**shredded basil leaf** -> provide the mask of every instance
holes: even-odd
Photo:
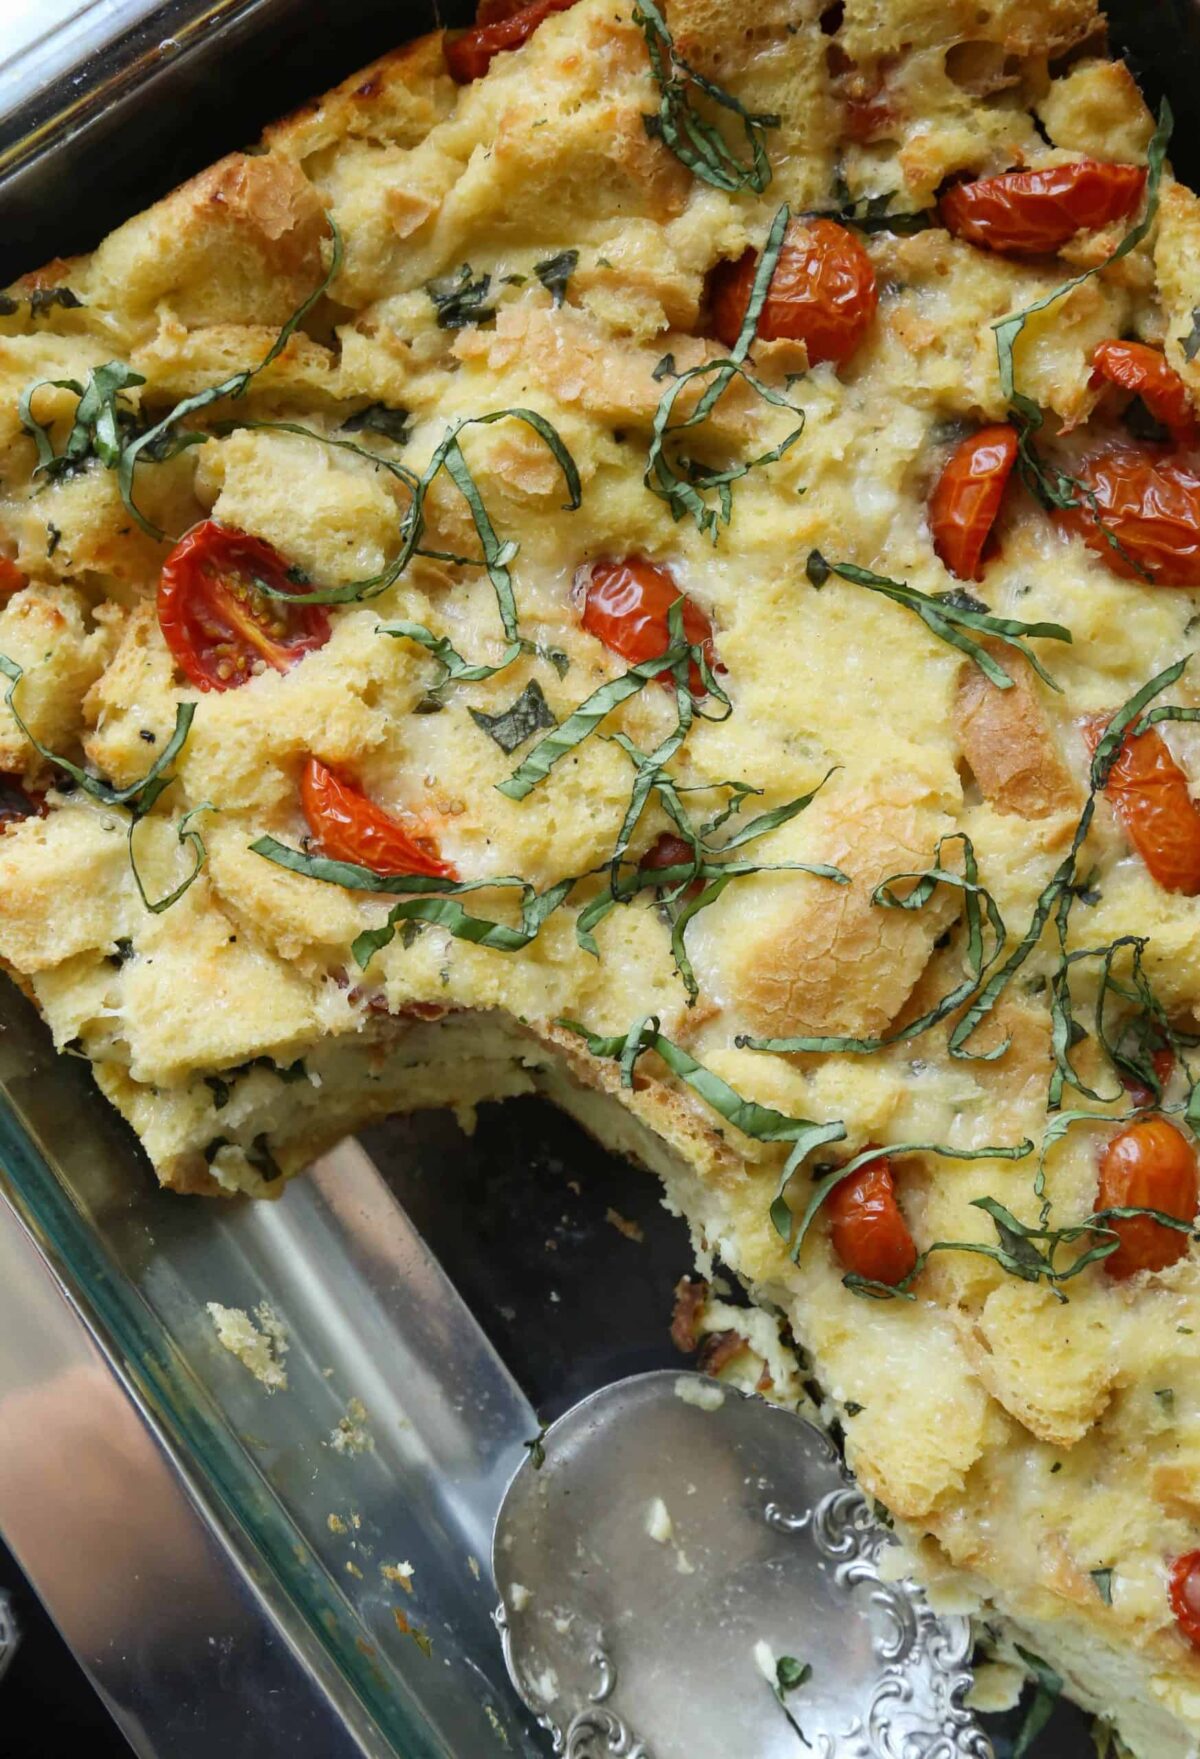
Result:
[[[739,338],[728,357],[710,361],[676,374],[672,355],[665,356],[652,375],[655,379],[672,378],[656,409],[643,481],[649,490],[666,503],[676,521],[690,514],[700,532],[717,541],[721,525],[730,523],[732,515],[732,485],[755,468],[777,462],[803,434],[805,412],[759,379],[744,365],[783,245],[790,213],[786,203],[776,212],[759,263]],[[778,445],[759,455],[724,468],[706,466],[678,451],[677,437],[703,424],[735,378],[742,378],[763,400],[796,416],[797,424]],[[684,387],[693,379],[710,379],[690,415],[678,422],[670,421],[675,404]]]
[[[22,666],[0,653],[0,671],[10,682],[3,698],[18,727],[43,760],[70,777],[86,793],[105,807],[124,807],[129,813],[128,837],[130,861],[138,891],[147,909],[158,914],[177,901],[196,879],[206,859],[206,849],[199,832],[189,827],[192,819],[202,811],[218,810],[205,801],[185,814],[178,824],[178,840],[192,847],[194,864],[184,881],[166,897],[153,903],[147,896],[134,857],[134,830],[176,778],[165,773],[186,742],[197,706],[194,702],[177,703],[175,725],[170,738],[143,777],[120,788],[45,747],[32,732],[15,705],[15,692],[24,675]]]
[[[425,625],[403,621],[376,626],[376,633],[411,641],[425,648],[443,668],[442,674],[430,688],[434,694],[450,683],[467,683],[490,679],[507,668],[526,650],[521,641],[512,642],[496,665],[470,664],[454,648],[448,637],[435,635]]]
[[[31,317],[36,318],[56,306],[65,309],[80,309],[85,304],[76,293],[67,286],[34,289],[29,296],[29,308]]]
[[[591,1056],[620,1062],[623,1086],[632,1087],[635,1062],[649,1050],[657,1054],[670,1071],[738,1131],[758,1141],[792,1145],[781,1178],[780,1192],[805,1158],[818,1146],[845,1138],[845,1125],[840,1119],[821,1123],[803,1118],[792,1118],[755,1101],[747,1100],[721,1078],[660,1032],[658,1019],[649,1016],[635,1023],[627,1034],[609,1037],[593,1034],[583,1024],[564,1018],[556,1023],[584,1039]]]
[[[842,205],[831,210],[819,210],[820,215],[867,234],[884,231],[899,235],[912,235],[939,224],[935,209],[895,210],[892,205],[899,197],[900,191],[886,191],[854,200],[846,199]]]
[[[399,923],[434,923],[447,929],[455,937],[504,952],[520,951],[535,938],[545,920],[566,900],[577,879],[571,875],[540,894],[520,876],[493,876],[471,881],[453,881],[440,876],[405,874],[380,875],[368,868],[292,849],[269,835],[250,844],[250,851],[293,872],[350,890],[381,894],[411,894],[392,907],[385,924],[357,935],[350,949],[361,969],[366,967],[374,953],[391,942]],[[521,895],[521,924],[519,928],[468,914],[455,900],[459,895],[486,889],[518,889]]]
[[[505,709],[493,715],[473,707],[468,710],[474,722],[508,755],[515,751],[539,730],[558,727],[556,717],[547,703],[540,684],[535,680],[530,681],[516,699]]]
[[[1060,688],[1028,644],[1030,638],[1052,639],[1071,644],[1071,631],[1056,623],[1028,623],[967,608],[952,593],[939,598],[850,563],[831,562],[814,549],[806,561],[806,571],[813,586],[819,589],[832,573],[849,582],[869,589],[913,611],[937,637],[968,656],[997,688],[1004,690],[1011,689],[1014,682],[992,655],[965,631],[987,632],[1023,655],[1045,683],[1058,692]]]
[[[1111,1567],[1091,1570],[1089,1573],[1104,1604],[1109,1606],[1113,1605],[1112,1586],[1114,1571]]]
[[[563,304],[568,283],[578,264],[579,249],[570,248],[534,265],[534,271],[542,285],[551,293],[555,309]]]
[[[1191,327],[1188,333],[1178,339],[1185,362],[1191,363],[1200,351],[1200,305],[1192,308],[1191,317]]]
[[[341,425],[344,432],[370,431],[378,433],[400,445],[406,444],[410,434],[409,412],[402,408],[393,408],[382,402],[377,402],[369,405],[346,419]]]
[[[485,303],[491,287],[491,276],[486,271],[475,281],[470,263],[464,263],[456,272],[427,282],[426,290],[436,310],[438,327],[454,331],[472,325],[485,326],[495,319],[495,306]]]
[[[1036,1689],[1013,1750],[1013,1759],[1023,1759],[1050,1718],[1063,1689],[1063,1679],[1046,1662],[1020,1645],[1015,1645],[1016,1651],[1035,1681]]]
[[[658,111],[642,117],[648,136],[660,140],[699,179],[719,189],[764,191],[772,178],[764,140],[766,130],[781,125],[778,114],[749,111],[726,90],[691,67],[677,52],[671,32],[654,0],[635,0],[633,18],[645,37],[653,79],[659,90]],[[737,158],[718,128],[704,118],[691,104],[690,85],[740,120],[750,154],[748,162]]]

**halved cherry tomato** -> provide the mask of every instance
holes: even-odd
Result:
[[[1166,890],[1192,896],[1200,894],[1200,810],[1192,799],[1185,773],[1176,762],[1157,727],[1134,737],[1127,733],[1104,790],[1131,843],[1155,881]],[[1107,727],[1106,716],[1090,718],[1083,726],[1084,739],[1093,755]]]
[[[1080,536],[1116,574],[1129,579],[1149,578],[1153,583],[1168,586],[1200,587],[1200,471],[1185,458],[1125,445],[1115,445],[1083,461],[1075,475],[1095,499],[1095,512],[1084,506],[1055,511],[1056,522]],[[1116,538],[1119,548],[1109,541],[1106,531]]]
[[[315,757],[309,755],[301,775],[300,794],[305,818],[322,854],[330,858],[361,865],[380,875],[421,875],[457,879],[456,868],[442,860],[432,839],[414,834]]]
[[[901,1282],[915,1269],[917,1250],[896,1198],[890,1160],[883,1154],[834,1186],[826,1200],[834,1251],[849,1272],[873,1281],[893,1285]]]
[[[1192,1223],[1200,1206],[1200,1188],[1194,1144],[1166,1118],[1157,1116],[1138,1119],[1110,1139],[1101,1157],[1097,1210],[1128,1207],[1153,1208],[1183,1222]],[[1119,1236],[1118,1249],[1102,1261],[1109,1276],[1122,1280],[1142,1270],[1160,1270],[1178,1261],[1188,1250],[1188,1235],[1168,1227],[1146,1215],[1104,1222]]]
[[[1032,170],[1016,171],[952,186],[939,200],[939,214],[948,231],[979,247],[998,252],[1024,255],[1055,253],[1081,230],[1097,230],[1131,213],[1141,199],[1147,176],[1146,168],[1086,159]]]
[[[0,600],[28,586],[28,578],[13,560],[0,555]]]
[[[241,686],[265,665],[285,673],[307,653],[323,646],[332,631],[325,608],[274,599],[257,589],[256,581],[286,592],[302,591],[289,576],[287,563],[269,543],[209,519],[193,527],[176,546],[162,567],[157,598],[157,618],[173,657],[190,682],[201,691],[224,691]]]
[[[18,777],[0,772],[0,833],[12,825],[32,816],[43,816],[45,812],[44,802],[28,793]]]
[[[1152,1051],[1150,1059],[1161,1087],[1165,1087],[1174,1072],[1176,1058],[1169,1046],[1164,1045]],[[1132,1102],[1136,1107],[1144,1109],[1155,1105],[1155,1095],[1149,1086],[1130,1075],[1121,1075],[1122,1083]]]
[[[1189,443],[1197,437],[1197,423],[1188,388],[1182,378],[1160,351],[1135,341],[1109,340],[1099,344],[1094,352],[1090,382],[1092,388],[1110,384],[1139,396],[1152,417],[1165,426],[1177,443]]]
[[[1200,1551],[1194,1551],[1177,1558],[1171,1566],[1169,1581],[1169,1599],[1172,1611],[1183,1637],[1200,1649]]]
[[[498,16],[495,8],[488,8],[487,19],[461,35],[445,43],[444,50],[447,67],[453,79],[460,84],[470,83],[484,75],[496,54],[518,48],[530,37],[544,19],[554,13],[569,9],[576,0],[531,0],[530,4]],[[485,9],[481,6],[481,20]]]
[[[639,664],[664,651],[669,644],[668,610],[683,596],[683,630],[690,645],[701,647],[708,665],[715,668],[711,622],[705,613],[684,596],[667,569],[636,556],[619,562],[601,561],[591,566],[583,604],[582,622],[585,629],[631,664]],[[703,695],[703,682],[699,667],[693,662],[689,672],[689,688],[695,697]],[[659,675],[667,685],[673,682],[669,671]]]
[[[640,862],[641,869],[652,871],[690,865],[693,859],[693,847],[682,837],[670,832],[662,832]],[[704,882],[698,879],[690,883],[683,895],[689,899],[698,895],[703,890]]]
[[[849,230],[829,219],[794,220],[789,224],[755,334],[764,341],[787,339],[804,342],[811,366],[828,360],[839,366],[847,361],[862,341],[874,320],[878,299],[874,268],[863,246]],[[736,343],[748,308],[760,254],[751,247],[734,263],[721,263],[713,273],[710,290],[714,334],[730,349]]]
[[[994,424],[965,439],[955,449],[943,469],[929,502],[929,519],[935,552],[950,572],[960,579],[982,579],[982,553],[998,514],[1006,486],[1016,460],[1018,445],[1015,430],[1006,424]]]

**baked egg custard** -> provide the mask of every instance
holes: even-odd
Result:
[[[980,1609],[995,1642],[1105,1718],[1138,1759],[1181,1759],[1200,1750],[1200,1263],[1196,1241],[1200,1051],[1200,436],[1200,201],[1171,175],[1169,112],[1152,115],[1088,0],[750,0],[484,1],[477,27],[409,43],[122,226],[88,256],[50,263],[0,298],[0,961],[136,1130],[162,1182],[182,1192],[273,1196],[319,1152],[376,1116],[541,1092],[661,1176],[707,1270],[718,1258],[803,1349],[862,1486],[888,1510],[926,1582]]]

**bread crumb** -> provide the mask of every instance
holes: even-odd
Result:
[[[671,1540],[673,1533],[673,1523],[663,1499],[656,1497],[647,1506],[645,1521],[645,1529],[649,1537],[659,1544],[666,1544]]]
[[[414,1569],[410,1562],[405,1562],[398,1564],[380,1564],[380,1572],[385,1581],[400,1587],[404,1592],[410,1595],[413,1593],[412,1580],[414,1573]]]
[[[626,1238],[636,1243],[644,1243],[644,1232],[639,1224],[623,1216],[614,1208],[610,1206],[607,1210],[605,1220]]]
[[[338,1454],[356,1456],[374,1449],[374,1441],[366,1426],[368,1412],[360,1399],[353,1397],[347,1403],[346,1412],[330,1435],[329,1444]]]
[[[330,1513],[327,1517],[327,1526],[329,1531],[337,1535],[345,1535],[348,1531],[345,1521],[335,1513]]]
[[[707,1411],[715,1411],[723,1405],[725,1398],[722,1388],[694,1376],[681,1375],[676,1381],[674,1388],[675,1396],[683,1402]]]
[[[528,1607],[533,1598],[533,1592],[521,1584],[514,1582],[510,1587],[508,1599],[513,1611],[522,1612]]]
[[[479,1581],[481,1577],[480,1566],[478,1560],[470,1554],[467,1559],[467,1564],[470,1571],[476,1581]]]
[[[290,1346],[287,1329],[267,1302],[263,1301],[254,1309],[254,1319],[243,1309],[226,1307],[216,1302],[206,1303],[220,1345],[237,1358],[268,1391],[287,1390],[288,1380],[283,1360]]]
[[[353,1560],[347,1560],[345,1566],[346,1572],[350,1574],[359,1580],[363,1580],[363,1572]]]

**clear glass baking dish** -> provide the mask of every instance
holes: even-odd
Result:
[[[329,1158],[274,1205],[212,1202],[161,1193],[134,1141],[76,1060],[56,1056],[32,1008],[0,980],[0,1193],[7,1198],[257,1596],[257,1607],[327,1699],[352,1751],[414,1759],[485,1759],[491,1754],[547,1751],[507,1684],[492,1621],[489,1519],[514,1458],[496,1439],[527,1413],[530,1429],[607,1380],[672,1360],[666,1338],[672,1284],[690,1262],[685,1230],[659,1207],[657,1188],[534,1100],[491,1109],[470,1141],[444,1116],[395,1121]],[[0,119],[0,283],[50,257],[90,247],[109,226],[398,40],[470,14],[470,0],[382,8],[368,0],[160,0],[105,0],[119,29]],[[216,1341],[206,1303],[252,1310],[265,1299],[289,1328],[288,1391],[270,1397]],[[1199,15],[1181,0],[1127,10],[1142,64],[1166,40],[1185,91],[1200,59]],[[441,1272],[420,1237],[430,1240],[482,1323],[475,1360],[448,1360],[437,1339]],[[472,1402],[476,1372],[494,1345],[517,1376],[491,1429]],[[1087,1750],[1083,1734],[1057,1719],[1045,1737],[1057,1759]],[[232,1759],[263,1750],[255,1727],[232,1728],[220,1747]],[[332,1444],[357,1412],[360,1400],[370,1445],[362,1452]],[[640,1223],[640,1246],[605,1224],[610,1207]],[[298,1759],[332,1759],[328,1737],[288,1746]],[[1195,122],[1182,104],[1177,162]],[[399,1563],[413,1565],[411,1596],[396,1575]],[[182,1741],[160,1749],[174,1758],[194,1750]]]

